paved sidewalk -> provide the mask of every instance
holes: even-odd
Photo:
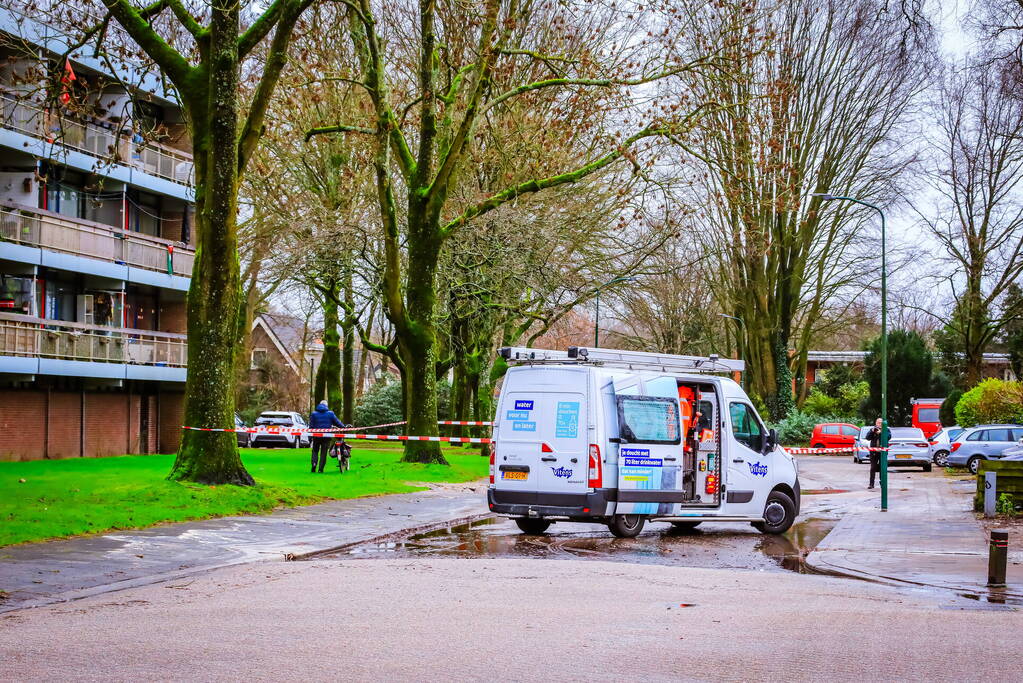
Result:
[[[0,612],[75,599],[105,592],[183,577],[202,571],[257,561],[282,561],[289,555],[298,555],[348,545],[418,527],[427,527],[487,513],[484,482],[455,485],[436,485],[428,491],[339,501],[281,510],[265,516],[241,516],[171,524],[147,529],[0,548],[0,589],[8,593],[0,603]]]
[[[1010,550],[1007,587],[996,591],[987,589],[988,538],[985,531],[972,512],[973,481],[952,479],[938,472],[898,478],[889,489],[889,511],[881,512],[879,489],[850,507],[828,535],[805,560],[815,570],[886,582],[944,588],[996,602],[1000,596],[1023,597],[1023,553],[1018,548]]]

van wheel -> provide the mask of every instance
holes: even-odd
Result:
[[[532,518],[516,518],[515,522],[518,527],[523,533],[533,535],[539,535],[544,533],[550,526],[552,522],[548,520]]]
[[[671,522],[672,527],[680,531],[684,531],[693,530],[703,522],[700,521],[682,521],[678,522]]]
[[[765,506],[763,522],[753,522],[752,526],[762,533],[781,534],[788,530],[792,525],[796,516],[795,504],[790,497],[779,491],[772,491],[768,498]]]
[[[642,530],[645,523],[645,518],[641,515],[636,515],[614,515],[608,523],[608,527],[612,534],[619,538],[632,538],[637,536]]]

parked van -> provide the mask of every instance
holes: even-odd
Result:
[[[944,398],[923,398],[917,399],[915,398],[911,400],[912,406],[912,415],[911,426],[919,428],[923,430],[925,436],[929,439],[942,428],[939,416],[940,409],[944,401]]]
[[[797,462],[777,444],[776,432],[767,429],[744,390],[730,378],[713,373],[742,372],[743,361],[575,347],[560,351],[505,347],[499,353],[511,365],[504,379],[495,419],[488,499],[490,510],[513,518],[524,533],[541,534],[557,520],[605,524],[618,537],[636,537],[647,521],[662,521],[690,529],[705,521],[748,522],[764,533],[782,534],[793,524],[800,507]]]

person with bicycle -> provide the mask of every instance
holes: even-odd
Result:
[[[327,402],[323,399],[309,417],[309,427],[314,430],[325,430],[335,427],[340,428],[344,426],[333,411],[329,410]],[[326,436],[314,436],[310,439],[312,451],[311,468],[311,473],[322,473],[334,437]]]

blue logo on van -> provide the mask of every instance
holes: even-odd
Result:
[[[512,427],[513,431],[521,431],[536,432],[536,422],[532,421],[512,421]]]
[[[520,420],[527,420],[529,417],[529,412],[527,411],[511,410],[506,412],[506,419],[513,421]]]
[[[649,449],[633,448],[620,448],[620,455],[623,457],[627,457],[642,458],[649,457],[650,453]]]
[[[514,406],[516,410],[522,410],[529,411],[533,409],[534,401],[532,400],[516,400]]]
[[[556,478],[564,478],[568,479],[572,476],[573,470],[563,467],[556,467],[558,468],[551,467],[553,473]]]
[[[768,470],[767,464],[755,463],[748,463],[751,474],[755,476],[762,476],[766,477]]]

